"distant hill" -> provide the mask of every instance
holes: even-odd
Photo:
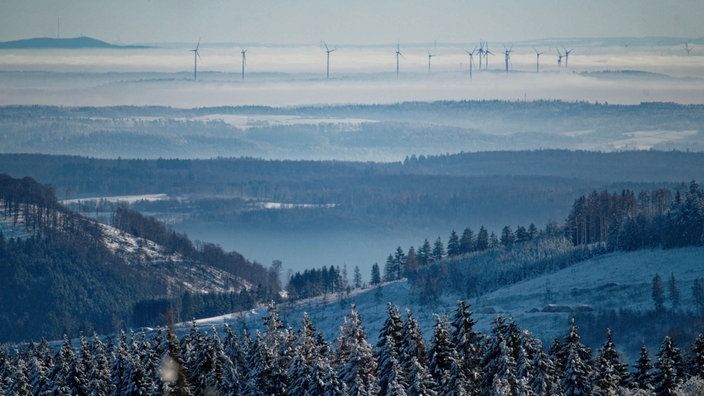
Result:
[[[186,236],[171,231],[155,220],[124,209],[115,214],[115,227],[102,224],[67,210],[57,202],[52,190],[28,177],[16,179],[0,174],[0,300],[6,302],[0,309],[0,342],[58,338],[65,332],[74,336],[81,332],[110,332],[125,325],[137,327],[167,324],[174,320],[184,320],[205,314],[252,307],[257,300],[271,299],[279,289],[269,272],[260,265],[247,260],[237,253],[227,253],[215,245],[203,243],[194,246]]]
[[[4,42],[0,42],[0,49],[75,49],[94,48],[121,49],[147,48],[144,46],[124,46],[111,44],[106,42],[89,37],[82,36],[74,38],[48,38],[48,37],[24,39]]]

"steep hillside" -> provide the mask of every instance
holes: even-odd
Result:
[[[381,327],[387,315],[386,302],[409,309],[419,321],[424,335],[430,337],[435,319],[433,313],[453,315],[458,299],[465,299],[471,303],[478,329],[488,333],[497,315],[512,316],[518,325],[536,335],[547,345],[557,336],[562,337],[569,327],[569,318],[576,317],[585,339],[595,351],[603,343],[606,330],[596,318],[603,312],[633,310],[649,320],[636,325],[624,326],[616,315],[612,316],[615,341],[619,350],[631,358],[636,357],[643,341],[652,350],[656,350],[665,335],[675,335],[680,342],[690,342],[693,338],[691,334],[684,334],[676,322],[668,323],[676,316],[686,316],[691,324],[702,323],[692,312],[698,309],[692,294],[692,287],[695,279],[704,277],[704,247],[691,247],[665,250],[660,249],[602,255],[579,263],[556,272],[525,281],[473,298],[461,295],[443,295],[435,301],[422,301],[411,289],[406,281],[399,281],[345,295],[331,295],[279,306],[281,317],[295,327],[299,325],[305,311],[329,342],[336,338],[344,315],[348,314],[350,304],[354,304],[360,313],[370,342],[375,343]],[[651,291],[652,280],[657,273],[662,277],[667,294],[667,282],[673,275],[681,296],[679,315],[672,314],[669,301],[665,305],[665,312],[655,315]],[[262,309],[203,320],[200,323],[230,323],[235,328],[260,328],[267,309]],[[700,326],[695,332],[703,331]]]
[[[0,342],[59,337],[63,332],[74,336],[79,331],[109,332],[124,325],[162,324],[199,315],[249,307],[258,298],[266,298],[278,291],[274,283],[263,283],[271,276],[263,268],[233,253],[226,253],[206,244],[198,251],[184,236],[178,240],[191,247],[192,252],[185,252],[75,214],[58,204],[51,189],[36,183],[32,178],[16,179],[0,174],[0,300],[4,301],[0,314]],[[248,265],[248,277],[223,265],[211,265],[206,256],[233,257]]]

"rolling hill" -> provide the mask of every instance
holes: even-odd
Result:
[[[147,48],[143,46],[126,46],[110,44],[110,43],[89,37],[82,36],[73,38],[51,38],[45,37],[24,39],[2,42],[0,42],[0,49],[85,49],[89,48],[116,49],[124,49]]]

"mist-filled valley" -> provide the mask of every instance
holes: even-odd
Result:
[[[235,357],[235,333],[248,342],[240,362],[256,360],[257,346],[280,342],[285,332],[301,351],[310,318],[321,326],[317,342],[329,341],[352,323],[341,316],[362,312],[368,332],[357,337],[382,357],[389,335],[383,334],[399,308],[408,308],[404,332],[417,326],[416,342],[438,352],[438,335],[452,327],[441,315],[451,313],[458,299],[470,302],[456,315],[476,315],[477,354],[488,361],[503,335],[524,337],[510,342],[518,361],[520,341],[537,357],[542,347],[559,365],[565,361],[548,341],[576,332],[575,317],[587,344],[597,350],[606,327],[612,328],[624,358],[633,366],[642,343],[653,351],[665,335],[679,342],[691,342],[700,330],[704,285],[701,267],[704,208],[700,183],[704,175],[704,67],[699,49],[704,41],[664,37],[552,39],[472,44],[431,43],[280,45],[199,42],[119,47],[100,42],[100,48],[0,48],[0,269],[7,309],[0,312],[0,340],[16,342],[100,332],[127,346],[126,329],[134,330],[131,348],[168,333],[169,343],[180,336],[187,355],[178,365],[189,369],[192,389],[208,387],[197,377],[198,325],[214,326],[202,332],[216,344],[224,333]],[[255,394],[265,387],[257,370],[244,370],[216,387]],[[495,374],[488,366],[471,386],[486,393]],[[460,388],[447,382],[450,374],[429,380],[441,395]],[[694,367],[675,384],[680,387],[699,385]],[[81,45],[84,39],[39,39],[42,44]],[[280,306],[281,328],[276,322],[273,301]],[[297,362],[278,362],[293,374]],[[175,357],[176,343],[159,354]],[[14,378],[23,370],[12,368],[2,375]],[[25,349],[5,361],[21,362]],[[168,388],[171,380],[160,377],[154,381]],[[524,367],[522,382],[535,377]],[[139,358],[124,358],[136,368]],[[453,364],[469,371],[469,362]],[[343,336],[334,345],[344,350]],[[303,320],[300,332],[290,330]],[[126,353],[111,356],[117,363]]]

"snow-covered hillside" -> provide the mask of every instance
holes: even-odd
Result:
[[[475,298],[455,295],[445,295],[435,302],[419,301],[406,281],[387,283],[380,287],[357,291],[348,296],[332,295],[278,306],[281,317],[295,328],[300,326],[303,314],[307,312],[313,322],[329,341],[333,341],[338,334],[344,315],[348,314],[350,304],[354,304],[360,313],[370,342],[374,343],[387,313],[386,305],[388,301],[404,310],[408,307],[419,321],[426,339],[432,336],[433,313],[453,315],[458,298],[471,302],[478,329],[488,333],[497,314],[513,317],[519,326],[530,331],[543,340],[546,345],[556,336],[561,336],[567,331],[570,318],[578,311],[618,310],[624,308],[646,311],[653,309],[651,286],[654,275],[659,274],[665,283],[673,274],[681,294],[681,310],[694,310],[694,302],[691,294],[693,279],[704,276],[704,247],[665,250],[644,250],[628,253],[618,252],[593,258],[557,272],[515,284]],[[204,325],[229,323],[235,328],[260,329],[267,308],[198,321]],[[661,339],[644,341],[658,345]]]

